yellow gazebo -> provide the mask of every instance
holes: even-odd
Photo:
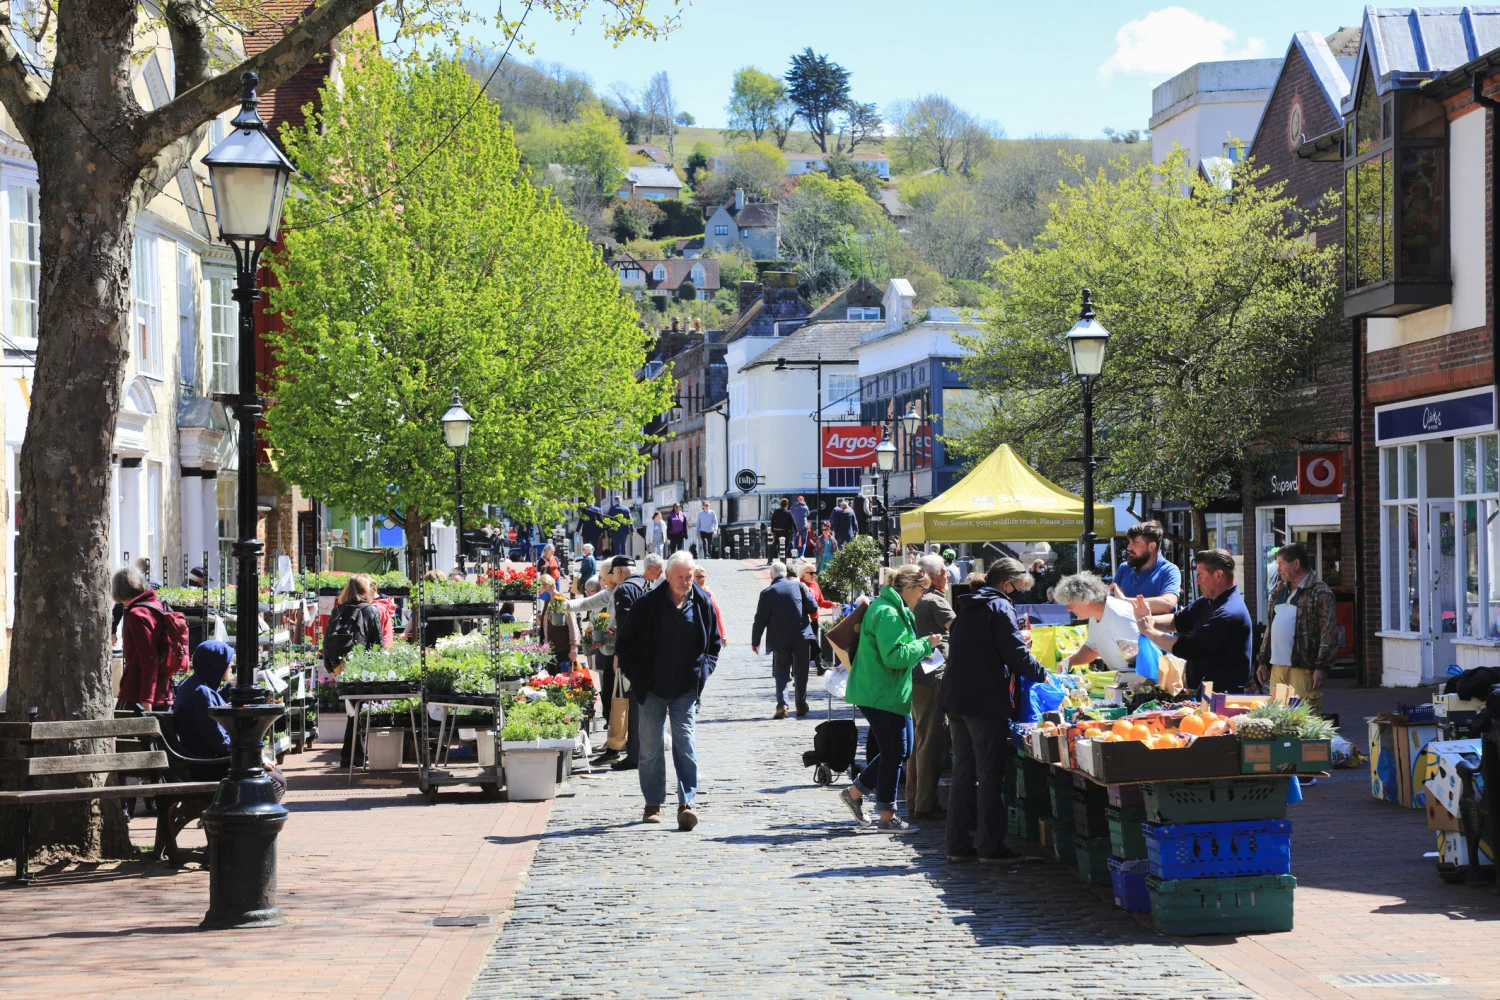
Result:
[[[1009,445],[1002,444],[958,483],[923,506],[901,515],[901,542],[906,543],[940,542],[1035,541],[1060,542],[1077,541],[1083,530],[1083,499],[1045,479],[1019,458]],[[1095,534],[1101,541],[1115,534],[1113,506],[1095,503]]]

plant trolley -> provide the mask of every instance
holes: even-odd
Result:
[[[478,621],[486,632],[489,667],[494,679],[493,693],[463,694],[432,690],[428,673],[429,650],[423,641],[420,658],[420,730],[417,740],[419,763],[419,786],[429,803],[437,803],[440,788],[455,786],[479,787],[488,799],[498,799],[504,780],[499,749],[499,737],[504,725],[503,690],[501,678],[502,636],[498,596],[484,603],[458,604],[426,604],[426,587],[414,586],[412,606],[416,635],[423,638],[425,623],[440,621]],[[493,708],[494,723],[487,733],[480,730],[475,760],[449,761],[448,748],[458,724],[456,709]],[[433,709],[437,709],[440,721],[435,739],[432,733]]]

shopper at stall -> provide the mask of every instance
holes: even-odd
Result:
[[[557,579],[547,574],[542,574],[537,617],[540,635],[544,643],[551,647],[553,659],[549,671],[554,674],[570,671],[577,654],[581,637],[576,615],[568,609],[568,600]]]
[[[1171,652],[1185,660],[1185,685],[1196,690],[1205,682],[1212,682],[1214,691],[1220,693],[1242,692],[1249,679],[1253,626],[1247,609],[1234,581],[1235,564],[1233,555],[1222,549],[1208,549],[1195,552],[1195,578],[1201,598],[1174,615],[1152,615],[1144,598],[1137,598],[1135,610],[1141,633],[1163,650]],[[1162,632],[1162,626],[1171,627],[1172,633]]]
[[[324,669],[332,674],[342,668],[345,659],[356,648],[371,648],[385,644],[380,611],[374,605],[379,590],[369,574],[355,574],[347,580],[326,626],[322,653]],[[340,757],[340,767],[349,767],[353,755],[353,765],[358,766],[364,762],[363,736],[357,737],[354,716],[348,715]]]
[[[957,552],[951,548],[946,548],[941,551],[941,556],[950,584],[956,585],[963,581],[964,575],[957,563]]]
[[[794,534],[790,554],[799,558],[805,554],[809,540],[809,521],[810,511],[804,497],[799,495],[789,508],[794,524]]]
[[[902,765],[909,753],[912,671],[944,638],[936,633],[920,638],[915,634],[913,609],[927,589],[927,577],[918,566],[906,565],[892,572],[889,585],[868,605],[860,629],[860,636],[844,699],[858,708],[868,722],[866,765],[839,797],[861,825],[870,825],[863,808],[863,799],[874,795],[878,813],[877,828],[902,834],[916,829],[895,815],[895,801]]]
[[[667,537],[667,526],[661,511],[653,512],[652,518],[647,527],[647,533],[646,540],[648,553],[663,559],[666,553]]]
[[[1323,683],[1337,655],[1338,637],[1334,595],[1330,587],[1308,568],[1308,550],[1300,543],[1289,543],[1276,551],[1275,560],[1280,580],[1272,590],[1268,604],[1268,621],[1257,656],[1257,678],[1262,685],[1288,684],[1313,713],[1320,715]]]
[[[1181,588],[1181,573],[1177,566],[1163,557],[1159,551],[1166,532],[1157,520],[1147,520],[1127,529],[1126,565],[1119,567],[1110,588],[1111,596],[1133,601],[1137,597],[1144,597],[1152,615],[1171,613],[1178,607]]]
[[[858,521],[848,498],[841,498],[830,517],[835,544],[835,550],[853,539],[858,532]]]
[[[752,627],[751,647],[753,654],[759,655],[763,637],[770,655],[777,703],[772,719],[784,719],[787,714],[786,689],[789,681],[793,682],[797,718],[803,718],[809,711],[806,694],[809,659],[809,644],[815,634],[811,623],[816,617],[818,606],[811,592],[797,579],[786,577],[782,563],[772,563],[772,583],[760,592]]]
[[[1140,638],[1133,606],[1127,600],[1110,596],[1108,588],[1099,577],[1091,573],[1080,573],[1060,579],[1054,589],[1054,598],[1057,603],[1065,604],[1075,617],[1089,621],[1086,643],[1066,662],[1070,667],[1102,660],[1107,669],[1118,671],[1130,670],[1129,658],[1135,654]]]
[[[680,503],[674,503],[671,508],[666,519],[668,552],[680,551],[686,547],[686,537],[688,529],[688,520]]]
[[[598,574],[598,561],[595,555],[595,546],[591,543],[585,542],[581,547],[581,554],[576,572],[577,577],[580,583],[585,583]]]
[[[790,499],[783,497],[778,506],[772,513],[770,523],[773,539],[772,549],[767,562],[787,558],[793,538],[796,532],[796,523],[790,511]]]
[[[1019,561],[1003,557],[991,565],[986,575],[971,592],[955,598],[956,614],[949,631],[949,657],[941,688],[940,706],[950,717],[955,766],[950,787],[946,828],[948,860],[955,861],[998,862],[1016,856],[1005,846],[1006,810],[1002,789],[1012,704],[1012,682],[1017,679],[1044,681],[1047,670],[1031,655],[1020,628],[1012,598],[1030,590],[1035,582]]]
[[[912,751],[905,770],[907,808],[912,820],[940,820],[944,815],[939,807],[937,793],[938,782],[949,753],[948,727],[938,698],[946,664],[941,664],[931,671],[917,669],[912,672],[911,713],[914,734]],[[942,556],[929,553],[919,557],[918,565],[926,576],[924,592],[913,609],[915,630],[918,634],[945,636],[955,615],[947,597],[950,580],[947,567]],[[937,644],[937,651],[946,658],[948,651],[946,638]]]
[[[643,823],[660,823],[665,794],[664,728],[670,718],[674,768],[677,778],[678,828],[690,832],[699,820],[693,808],[698,780],[695,738],[695,712],[705,684],[715,669],[722,641],[709,595],[691,581],[695,562],[689,552],[677,552],[667,561],[666,584],[641,597],[624,621],[616,643],[621,667],[630,682],[633,699],[640,705],[640,786],[645,802]]]

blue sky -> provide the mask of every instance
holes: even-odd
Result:
[[[930,92],[943,93],[976,116],[998,122],[1012,138],[1041,133],[1095,137],[1105,128],[1144,128],[1149,117],[1151,88],[1193,62],[1212,59],[1283,55],[1293,32],[1306,29],[1328,35],[1340,26],[1359,23],[1362,5],[1263,0],[1257,2],[1139,3],[1128,0],[904,0],[798,0],[700,0],[681,9],[681,29],[663,41],[626,40],[617,49],[602,37],[594,9],[570,29],[538,13],[525,32],[536,48],[531,60],[560,62],[587,73],[601,91],[619,80],[639,89],[658,69],[669,71],[680,106],[708,127],[722,126],[733,71],[746,63],[780,75],[792,53],[809,45],[850,69],[854,96],[881,106]],[[494,9],[485,1],[470,4],[475,11]],[[521,9],[516,0],[508,0],[506,14]]]

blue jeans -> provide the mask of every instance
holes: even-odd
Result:
[[[913,735],[909,717],[874,708],[860,707],[860,711],[869,723],[867,738],[867,762],[865,768],[856,775],[853,782],[863,796],[874,795],[878,811],[894,811],[902,764],[910,753]]]
[[[805,527],[794,531],[792,547],[792,554],[799,556],[804,555],[809,539],[809,530]]]
[[[648,693],[639,713],[640,728],[638,770],[641,790],[647,805],[662,805],[666,796],[664,745],[665,726],[669,716],[672,727],[672,749],[679,807],[692,805],[695,799],[698,776],[695,741],[696,693],[690,692],[669,701],[653,693]]]

